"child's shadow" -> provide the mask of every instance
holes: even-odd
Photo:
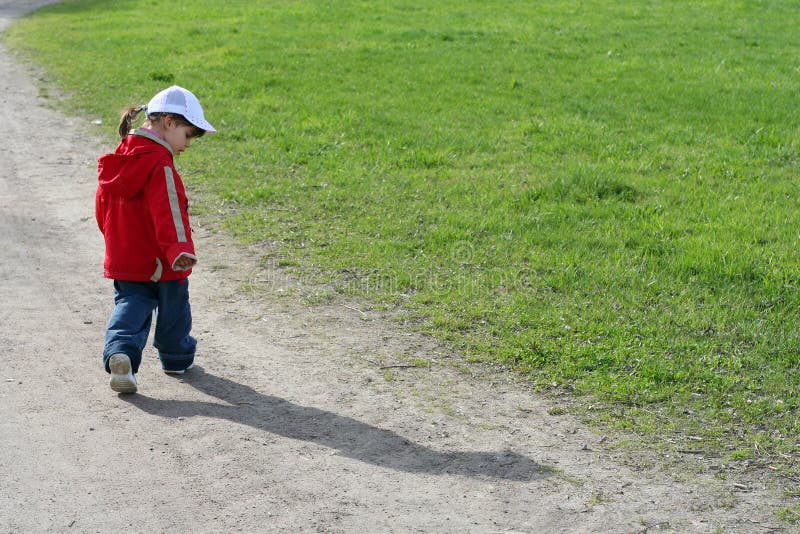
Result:
[[[527,457],[510,451],[493,452],[437,451],[426,446],[414,443],[399,435],[335,413],[293,403],[278,397],[262,394],[245,385],[207,373],[197,365],[183,377],[187,384],[208,395],[218,398],[223,403],[195,401],[161,400],[139,395],[120,397],[147,413],[169,418],[200,416],[224,419],[282,436],[314,443],[337,450],[340,455],[379,466],[412,473],[449,474],[479,477],[490,477],[524,481],[547,477],[554,473],[553,469],[538,464]]]

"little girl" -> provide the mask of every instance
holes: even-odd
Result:
[[[197,260],[192,239],[188,213],[188,203],[183,184],[174,166],[173,158],[190,146],[192,140],[216,129],[205,119],[199,100],[189,91],[176,85],[157,93],[146,106],[128,108],[121,117],[119,133],[122,140],[114,153],[101,156],[98,161],[99,185],[96,196],[96,220],[105,240],[104,276],[114,280],[115,306],[107,326],[103,359],[106,372],[111,373],[110,388],[119,393],[134,393],[138,390],[136,377],[150,330],[153,313],[156,310],[154,345],[158,351],[164,373],[182,374],[193,365],[196,341],[190,334],[191,322],[188,288],[188,277]],[[142,128],[131,130],[132,123],[141,112],[147,118]]]

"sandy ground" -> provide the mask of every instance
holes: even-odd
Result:
[[[91,118],[70,119],[53,109],[53,101],[40,98],[34,73],[0,49],[0,303],[0,363],[0,529],[4,532],[568,532],[790,532],[775,516],[781,493],[761,486],[722,481],[688,463],[682,474],[659,469],[657,456],[639,463],[570,417],[548,415],[552,404],[497,374],[478,377],[452,369],[453,356],[430,340],[403,332],[384,318],[341,302],[309,307],[280,272],[257,264],[258,251],[236,249],[207,221],[195,219],[200,266],[192,277],[192,297],[199,348],[196,368],[179,380],[162,374],[153,348],[146,349],[138,395],[116,395],[100,365],[104,325],[112,304],[111,283],[101,277],[102,242],[93,217],[96,157],[107,150],[92,133]],[[13,19],[44,2],[0,2],[0,31]],[[403,355],[431,360],[430,368],[392,367]],[[243,288],[255,285],[268,291],[265,298]]]

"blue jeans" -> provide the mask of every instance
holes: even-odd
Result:
[[[153,282],[138,282],[114,281],[115,295],[115,307],[109,320],[106,332],[103,360],[106,371],[110,373],[108,361],[112,354],[123,353],[130,357],[133,373],[137,373],[141,363],[143,350],[147,342],[154,310],[156,314],[156,324],[154,338],[154,346],[158,351],[163,370],[177,371],[185,369],[193,363],[197,341],[190,334],[192,321],[188,289],[188,279],[175,281]]]

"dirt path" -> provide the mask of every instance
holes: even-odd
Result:
[[[204,220],[196,221],[200,266],[192,277],[192,295],[199,349],[196,369],[180,380],[161,374],[153,348],[147,350],[140,375],[140,394],[120,397],[109,389],[100,361],[104,324],[111,307],[111,283],[101,278],[102,243],[93,218],[96,156],[109,149],[90,136],[90,119],[72,120],[51,109],[52,101],[40,99],[30,72],[0,48],[0,147],[0,318],[0,529],[4,532],[153,532],[310,531],[333,532],[789,532],[774,517],[780,496],[764,489],[717,482],[711,473],[689,474],[682,483],[654,468],[633,470],[612,447],[567,416],[548,416],[548,402],[500,378],[476,379],[452,370],[444,350],[426,339],[396,331],[385,319],[336,303],[308,308],[295,296],[255,299],[242,283],[266,285],[276,295],[291,283],[275,271],[254,268],[253,256],[233,247]],[[0,2],[0,31],[24,11],[46,2]],[[404,355],[415,355],[434,362],[430,368],[381,368]]]

